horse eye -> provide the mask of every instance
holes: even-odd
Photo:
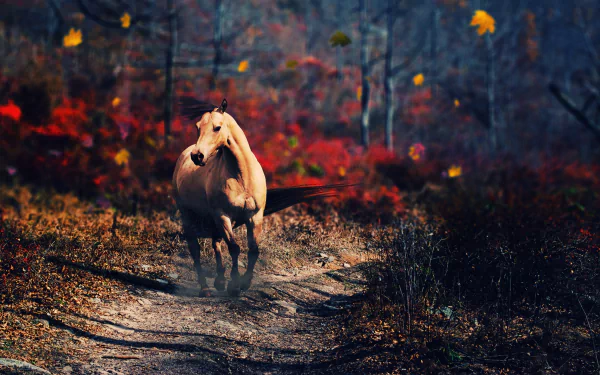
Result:
[[[215,127],[214,131],[216,132],[220,131],[221,127],[222,126],[218,126],[216,127]]]

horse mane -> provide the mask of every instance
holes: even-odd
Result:
[[[218,107],[214,105],[207,102],[201,101],[189,96],[185,96],[180,98],[180,114],[185,117],[191,120],[201,117],[206,113],[214,111]]]

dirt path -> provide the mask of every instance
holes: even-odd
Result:
[[[99,302],[97,314],[92,318],[97,331],[93,333],[71,330],[79,343],[77,351],[88,361],[67,363],[59,372],[76,374],[263,374],[316,373],[330,372],[338,364],[337,357],[340,344],[334,339],[341,317],[340,310],[347,306],[349,299],[361,290],[360,272],[354,267],[331,270],[315,264],[280,273],[257,275],[253,288],[238,298],[231,298],[224,292],[209,298],[197,298],[199,290],[189,266],[183,262],[178,267],[178,289],[172,294],[141,288],[131,288],[128,295],[118,302]]]

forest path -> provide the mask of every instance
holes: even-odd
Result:
[[[257,275],[251,289],[237,298],[229,297],[226,292],[216,292],[209,298],[198,298],[199,289],[188,261],[177,266],[181,275],[176,292],[168,293],[133,286],[120,301],[100,302],[92,321],[98,329],[95,333],[74,333],[79,341],[78,352],[88,361],[74,362],[59,370],[64,373],[85,374],[255,374],[328,373],[339,363],[340,343],[335,340],[343,314],[339,314],[364,287],[359,266],[326,269],[317,264],[306,265],[289,272],[284,271]]]

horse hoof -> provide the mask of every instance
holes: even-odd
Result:
[[[222,278],[217,277],[214,282],[214,286],[216,290],[220,291],[224,291],[226,287],[226,282],[224,277]]]
[[[200,291],[199,296],[200,297],[210,297],[211,295],[211,293],[209,289],[208,288],[204,288]]]
[[[249,289],[252,283],[252,280],[250,279],[242,279],[240,283],[240,289],[243,291],[245,291]]]

